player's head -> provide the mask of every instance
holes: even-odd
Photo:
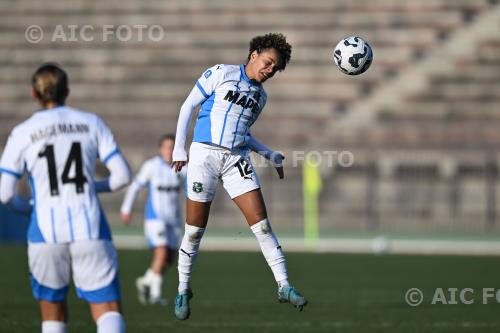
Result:
[[[172,162],[172,156],[175,140],[175,136],[171,134],[165,134],[160,138],[159,143],[159,151],[162,158],[166,161],[170,163]]]
[[[68,79],[66,72],[60,68],[57,64],[51,63],[47,63],[41,65],[35,72],[32,77],[32,93],[34,98],[36,98],[43,107],[64,105],[66,99],[69,94]]]
[[[278,71],[283,71],[290,60],[292,47],[286,40],[286,37],[280,33],[269,33],[262,36],[257,36],[252,39],[249,44],[249,52],[246,71],[250,78],[258,82],[263,82],[272,77]]]

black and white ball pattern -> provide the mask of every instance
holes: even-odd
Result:
[[[362,38],[354,36],[350,36],[343,39],[338,43],[334,50],[334,60],[338,68],[344,73],[350,75],[358,75],[364,73],[371,65],[373,58],[373,53],[369,44]]]

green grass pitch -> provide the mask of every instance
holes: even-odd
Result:
[[[260,332],[316,332],[500,332],[500,305],[494,298],[486,305],[482,304],[482,288],[500,288],[500,257],[455,257],[387,256],[289,253],[287,257],[291,281],[310,301],[310,305],[301,313],[289,305],[277,303],[275,285],[270,271],[260,253],[225,253],[203,252],[199,255],[193,281],[192,317],[187,321],[179,322],[173,316],[173,301],[177,282],[176,269],[169,270],[165,291],[170,301],[168,306],[142,306],[137,302],[134,284],[135,278],[143,273],[150,260],[149,251],[119,251],[123,300],[128,332],[218,332]],[[0,246],[0,332],[39,332],[38,308],[31,296],[28,277],[27,260],[24,247]],[[70,332],[96,332],[86,304],[75,297],[73,288],[70,292]],[[431,305],[435,288],[474,288],[474,304]],[[420,307],[410,307],[405,303],[404,296],[407,289],[413,287],[422,289],[425,299]]]

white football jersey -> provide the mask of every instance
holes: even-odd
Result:
[[[104,122],[95,114],[83,112],[67,106],[63,106],[36,112],[28,119],[13,129],[7,142],[0,164],[2,171],[20,177],[24,171],[28,172],[34,204],[31,222],[28,233],[28,240],[32,242],[63,243],[79,240],[111,239],[109,227],[95,191],[95,174],[97,157],[105,163],[119,152],[117,145],[111,132]]]
[[[132,209],[133,203],[140,189],[147,186],[148,191],[144,214],[146,221],[159,220],[168,223],[176,224],[180,223],[180,202],[179,194],[180,190],[184,188],[186,169],[185,167],[178,173],[164,160],[160,156],[156,156],[143,163],[141,168],[128,190],[121,208],[121,213],[130,213]]]
[[[249,79],[245,73],[245,65],[225,65],[221,64],[212,67],[205,71],[195,84],[206,99],[202,104],[194,130],[193,142],[212,143],[232,150],[244,145],[246,136],[251,126],[259,116],[266,103],[267,95],[261,84]]]

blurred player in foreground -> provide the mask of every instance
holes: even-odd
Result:
[[[179,195],[181,184],[185,183],[185,168],[178,175],[172,167],[172,153],[175,139],[174,135],[164,135],[159,141],[159,155],[145,161],[139,172],[127,191],[121,209],[121,215],[123,223],[128,225],[130,223],[133,204],[139,192],[143,187],[148,186],[148,195],[144,215],[144,232],[149,245],[153,250],[153,258],[150,266],[143,276],[139,277],[136,281],[140,303],[165,304],[166,300],[162,298],[162,290],[163,276],[167,268],[174,260],[179,245],[180,227],[180,204]]]
[[[1,159],[0,166],[2,173],[0,185],[0,198],[2,202],[19,210],[27,211],[32,208],[32,216],[28,234],[28,256],[33,296],[39,302],[42,322],[42,333],[67,333],[68,310],[66,300],[71,276],[72,275],[78,296],[89,303],[91,312],[99,333],[125,333],[125,325],[121,311],[117,256],[107,221],[96,193],[114,191],[126,185],[130,180],[129,168],[106,124],[95,114],[79,111],[64,104],[69,92],[67,74],[55,64],[45,64],[37,69],[32,78],[32,95],[40,104],[42,108],[12,130]],[[28,174],[33,198],[33,208],[16,196],[16,183],[26,170]],[[111,173],[108,179],[95,181],[97,157],[105,164]]]
[[[301,310],[307,304],[307,300],[294,288],[289,284],[284,254],[272,229],[267,213],[258,178],[254,171],[248,155],[250,149],[272,160],[281,178],[283,178],[282,155],[269,149],[250,134],[250,128],[258,117],[265,105],[267,97],[262,85],[267,80],[273,77],[276,72],[284,70],[291,57],[291,47],[281,33],[254,37],[250,42],[249,53],[246,65],[215,65],[202,74],[181,108],[177,126],[176,140],[173,157],[176,170],[180,170],[187,162],[185,147],[186,138],[193,111],[201,104],[201,108],[195,125],[193,142],[190,148],[187,175],[187,211],[185,233],[180,247],[178,267],[179,273],[179,284],[175,307],[175,316],[182,321],[190,316],[190,300],[193,294],[189,285],[193,267],[208,220],[210,208],[219,178],[230,196],[243,213],[259,243],[264,256],[273,273],[278,285],[278,301],[288,302]]]

